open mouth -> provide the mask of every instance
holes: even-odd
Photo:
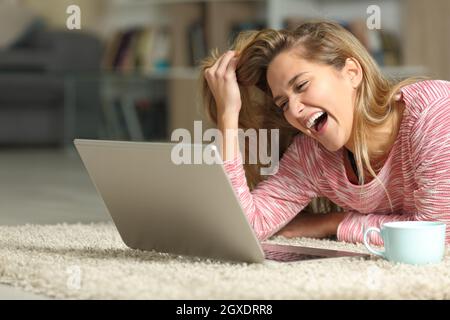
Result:
[[[317,132],[321,132],[322,129],[326,123],[328,118],[328,115],[325,111],[321,116],[316,119],[313,126],[315,131]]]

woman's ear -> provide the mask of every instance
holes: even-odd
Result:
[[[344,70],[344,76],[347,77],[351,84],[354,89],[358,88],[362,80],[362,69],[360,63],[354,58],[347,58],[345,63]]]

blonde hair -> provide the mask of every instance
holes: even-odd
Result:
[[[236,69],[237,80],[241,91],[242,108],[239,117],[239,127],[245,129],[276,128],[280,130],[280,158],[292,141],[293,137],[301,132],[289,124],[274,103],[266,77],[267,69],[270,63],[279,53],[292,49],[298,50],[298,55],[307,61],[332,66],[337,70],[341,70],[344,66],[347,58],[354,58],[360,63],[362,70],[362,81],[357,89],[353,125],[355,133],[354,138],[354,153],[359,176],[359,184],[364,185],[364,167],[382,185],[387,195],[392,212],[393,207],[386,189],[370,164],[367,142],[371,130],[383,124],[390,119],[398,119],[400,112],[397,108],[392,107],[395,103],[395,95],[402,86],[415,82],[418,78],[411,78],[395,83],[383,76],[378,66],[365,48],[352,34],[337,23],[329,21],[311,21],[303,24],[293,30],[281,30],[267,29],[259,31],[249,31],[241,33],[235,41],[231,49],[236,50],[240,56]],[[215,102],[206,80],[202,76],[202,90],[207,114],[212,121],[217,124],[217,115]],[[264,178],[258,174],[261,164],[252,165],[244,164],[248,184],[251,190]],[[324,197],[315,201],[309,205],[311,211],[343,211]],[[202,71],[212,66],[219,56],[217,51],[202,62]],[[377,153],[384,153],[383,149]]]

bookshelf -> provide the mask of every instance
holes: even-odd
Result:
[[[229,47],[232,33],[247,28],[260,28],[265,27],[280,28],[285,27],[288,20],[316,18],[326,18],[345,22],[353,19],[367,16],[366,9],[371,3],[369,1],[347,0],[332,1],[328,0],[209,0],[111,0],[107,6],[105,24],[108,31],[107,39],[114,37],[114,33],[133,30],[134,34],[150,33],[160,28],[165,29],[170,38],[166,41],[156,40],[157,32],[153,36],[153,48],[161,49],[160,43],[166,43],[167,47],[158,54],[163,61],[155,66],[151,60],[147,65],[131,64],[123,66],[106,65],[104,69],[107,73],[117,73],[126,81],[128,75],[141,77],[142,81],[163,81],[166,87],[168,115],[168,140],[172,131],[177,128],[186,128],[193,133],[193,121],[198,120],[206,121],[201,108],[201,100],[199,96],[199,73],[197,62],[212,49],[217,47],[221,53]],[[399,0],[378,0],[377,3],[382,11],[382,26],[394,40],[400,38],[402,33],[401,15],[403,2]],[[404,66],[399,64],[402,56],[394,54],[389,63],[381,68],[388,77],[397,78],[427,74],[427,70],[420,66]],[[151,51],[143,51],[141,56],[146,57],[151,56]]]
[[[211,125],[207,121],[202,110],[199,88],[199,80],[200,74],[197,63],[202,59],[214,48],[224,51],[230,46],[230,30],[236,31],[243,27],[255,26],[265,23],[266,7],[266,2],[261,0],[230,1],[218,0],[171,0],[167,1],[153,0],[112,0],[109,4],[105,21],[107,50],[113,47],[111,55],[104,58],[103,72],[110,74],[118,74],[123,77],[125,87],[127,77],[140,77],[143,82],[157,79],[166,83],[169,119],[168,126],[169,140],[171,131],[178,128],[185,128],[193,132],[193,124],[195,120],[203,120],[205,129]],[[116,58],[119,46],[114,38],[128,37],[132,47],[140,48],[151,47],[148,43],[153,42],[153,47],[157,48],[160,41],[149,39],[156,36],[150,35],[151,31],[162,27],[168,30],[170,44],[165,57],[166,61],[157,65],[150,61],[136,63],[136,56],[147,57],[152,55],[149,48],[143,50],[141,54],[123,51],[121,59]],[[145,36],[148,40],[142,40],[142,46],[140,42]]]

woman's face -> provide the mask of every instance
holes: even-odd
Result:
[[[294,54],[292,50],[288,50],[277,55],[267,68],[267,80],[273,96],[275,104],[282,109],[286,119],[290,124],[304,133],[320,142],[328,151],[337,151],[346,144],[351,137],[354,105],[356,94],[355,84],[360,80],[360,66],[352,59],[347,59],[346,65],[339,72],[331,66],[309,62]],[[322,116],[315,122],[309,119],[319,112],[323,112]]]

